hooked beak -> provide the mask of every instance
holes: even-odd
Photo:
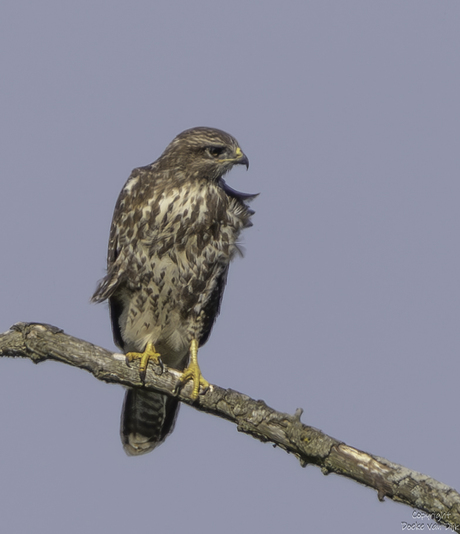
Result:
[[[248,170],[249,167],[249,161],[247,157],[242,151],[239,147],[236,149],[236,153],[235,164],[238,164],[245,165]]]

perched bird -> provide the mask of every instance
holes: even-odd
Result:
[[[198,398],[200,386],[205,388],[209,385],[201,374],[197,359],[197,351],[207,340],[219,311],[230,262],[238,251],[238,237],[243,229],[252,225],[250,220],[253,213],[246,203],[256,196],[235,191],[225,183],[223,176],[235,165],[249,165],[248,159],[232,136],[220,130],[206,127],[196,127],[180,133],[154,163],[134,170],[120,193],[113,216],[108,249],[107,274],[100,282],[92,298],[95,303],[108,299],[114,340],[130,361],[140,359],[140,371],[144,373],[149,360],[160,361],[183,372],[181,382],[194,380],[193,397]],[[127,455],[137,455],[149,452],[163,442],[174,426],[179,406],[176,399],[163,394],[135,388],[126,390],[121,422],[121,437]]]

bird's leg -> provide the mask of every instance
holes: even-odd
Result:
[[[131,352],[126,353],[127,362],[131,362],[136,359],[140,359],[140,369],[139,367],[141,377],[145,377],[147,367],[149,360],[150,360],[159,365],[163,366],[160,358],[160,354],[156,350],[153,343],[148,342],[143,353]]]
[[[190,362],[188,366],[180,377],[180,381],[184,383],[192,379],[194,384],[192,395],[192,400],[196,400],[199,394],[200,386],[206,390],[209,386],[208,381],[204,379],[202,375],[199,367],[197,358],[198,348],[198,342],[196,339],[192,339],[190,347]]]

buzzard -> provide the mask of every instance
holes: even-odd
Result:
[[[193,397],[197,398],[201,387],[205,388],[209,385],[201,374],[197,359],[198,348],[206,342],[219,311],[230,262],[238,251],[238,239],[241,231],[252,225],[250,219],[254,212],[246,204],[257,195],[240,193],[227,185],[222,177],[235,165],[249,165],[248,159],[239,146],[235,138],[221,130],[205,127],[197,127],[181,132],[154,163],[134,170],[122,190],[115,207],[108,246],[107,274],[100,282],[92,298],[93,303],[108,299],[114,340],[130,361],[140,358],[140,372],[144,373],[150,359],[183,371],[181,382],[193,380]],[[121,437],[126,454],[137,455],[149,452],[163,442],[174,426],[179,406],[178,400],[160,393],[134,388],[126,391],[121,421]]]

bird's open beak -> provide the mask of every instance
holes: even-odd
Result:
[[[249,167],[249,161],[247,157],[242,151],[239,147],[236,149],[236,153],[235,164],[238,164],[245,165],[248,170]]]

